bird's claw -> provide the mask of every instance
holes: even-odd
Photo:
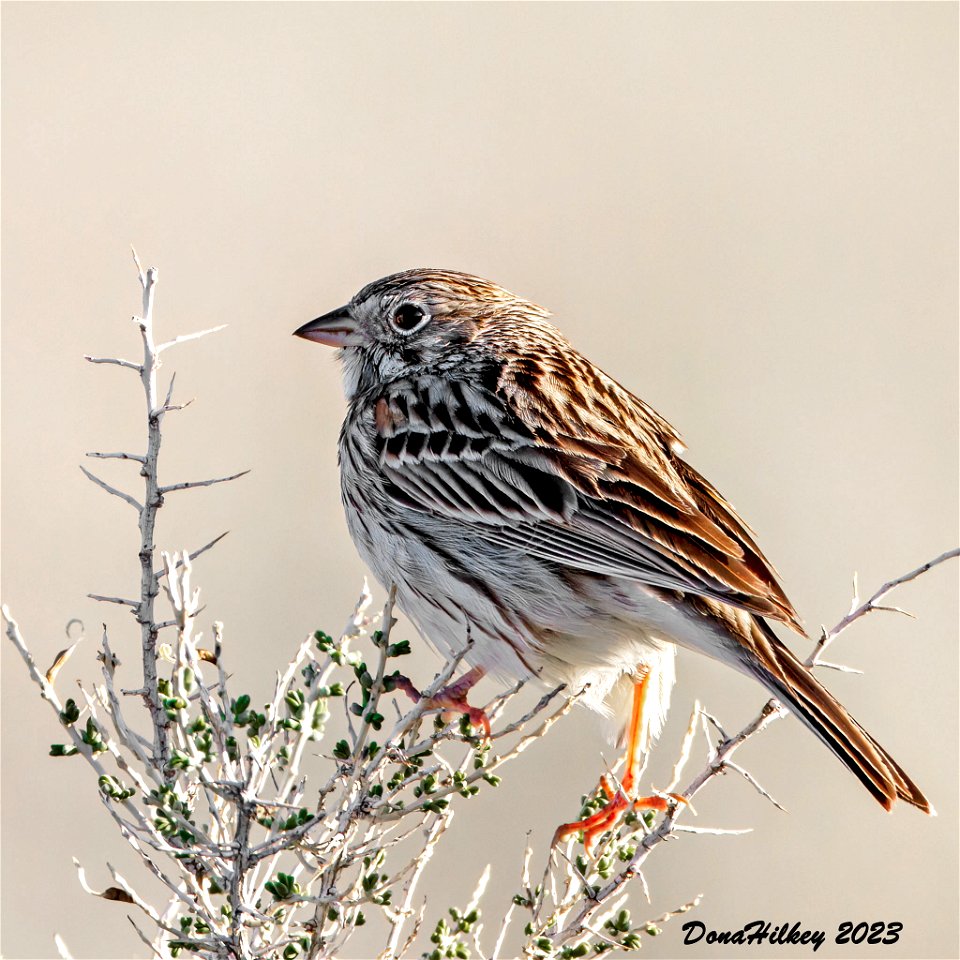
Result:
[[[588,856],[592,856],[595,844],[602,835],[615,828],[627,812],[634,810],[653,810],[665,812],[679,805],[689,806],[687,799],[678,794],[657,794],[630,799],[622,788],[614,791],[604,776],[601,780],[601,787],[608,801],[600,810],[583,819],[569,823],[561,824],[555,832],[551,846],[556,846],[568,837],[582,831],[584,835],[584,848]]]
[[[475,728],[483,731],[484,739],[489,740],[492,735],[491,723],[484,709],[470,705],[467,700],[467,693],[483,675],[483,671],[474,667],[461,678],[428,697],[415,687],[408,678],[398,675],[393,678],[394,687],[404,692],[415,702],[423,702],[425,711],[439,710],[443,720],[449,722],[460,716],[466,716],[470,724]]]

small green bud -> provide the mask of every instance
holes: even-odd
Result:
[[[61,723],[66,726],[72,725],[79,719],[80,711],[73,699],[68,699],[59,715]]]
[[[300,716],[305,702],[305,698],[303,692],[299,690],[293,689],[287,692],[284,699],[286,704],[295,716]]]
[[[98,785],[103,793],[113,799],[121,802],[136,794],[135,788],[128,788],[115,778],[108,775],[102,775],[98,780]]]
[[[93,754],[104,752],[108,749],[102,738],[99,730],[92,717],[89,717],[85,728],[81,735],[82,741],[90,747]]]

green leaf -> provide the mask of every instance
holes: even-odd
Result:
[[[81,740],[90,747],[93,754],[104,752],[108,749],[102,738],[99,730],[93,718],[89,717],[86,725],[84,729],[81,733]]]
[[[114,800],[122,802],[135,794],[136,790],[133,788],[127,788],[123,783],[112,776],[106,775],[101,775],[98,780],[98,784],[102,792]]]
[[[287,692],[284,699],[287,706],[295,717],[301,718],[305,702],[305,698],[303,692],[299,690],[293,689]]]
[[[79,719],[80,711],[73,699],[68,699],[59,715],[61,723],[66,726],[72,725]]]

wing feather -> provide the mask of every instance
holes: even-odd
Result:
[[[496,392],[464,381],[438,377],[393,383],[375,405],[375,443],[389,495],[411,508],[463,522],[488,540],[576,570],[630,579],[652,586],[696,594],[780,620],[802,632],[797,615],[778,582],[776,573],[755,544],[752,532],[716,490],[678,455],[678,435],[648,407],[608,378],[600,378],[602,417],[594,410],[571,410],[585,397],[562,392],[563,384],[554,379],[552,390],[525,397],[505,369]]]

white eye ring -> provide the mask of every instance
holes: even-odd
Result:
[[[389,320],[390,326],[398,333],[405,336],[411,334],[421,328],[430,320],[430,316],[424,308],[417,304],[408,302],[400,305],[391,313]]]

